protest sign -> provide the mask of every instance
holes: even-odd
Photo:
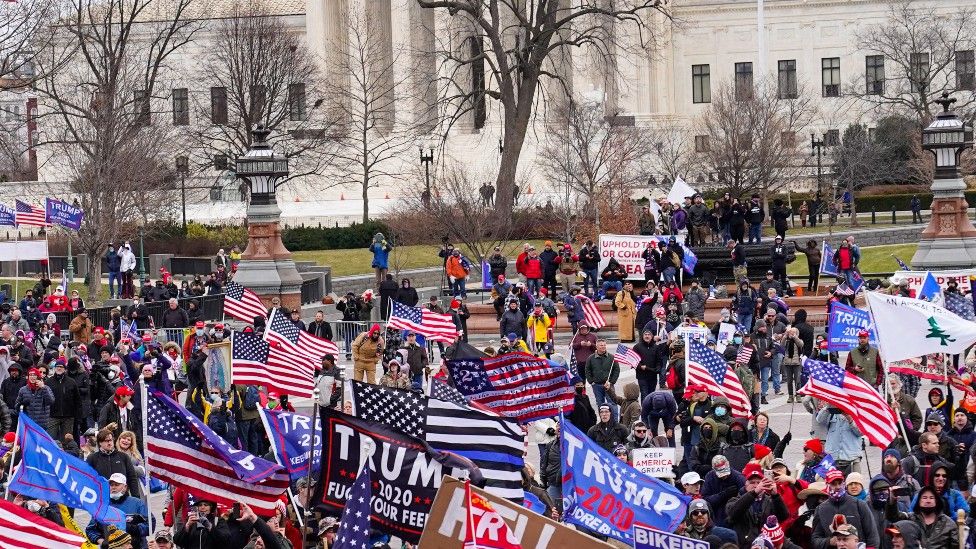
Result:
[[[946,289],[949,281],[954,280],[957,282],[959,290],[964,293],[972,291],[971,276],[976,276],[976,269],[962,269],[958,270],[935,271],[931,273],[941,289]],[[897,271],[891,278],[898,282],[904,280],[908,280],[908,286],[913,295],[918,296],[929,272],[927,271]]]
[[[81,508],[100,522],[124,528],[126,517],[120,510],[110,505],[110,491],[108,481],[84,461],[66,453],[25,413],[20,413],[17,439],[21,448],[22,462],[16,469],[9,486],[10,490],[16,493],[54,503],[60,503],[72,508]]]
[[[737,326],[733,323],[721,322],[715,348],[717,352],[724,353],[725,349],[730,342],[731,344]]]
[[[674,469],[676,448],[635,448],[632,452],[632,463],[633,467],[642,473],[655,478],[674,478]]]
[[[600,234],[599,239],[600,262],[599,271],[605,269],[611,257],[614,257],[627,272],[627,278],[631,280],[643,280],[644,260],[641,256],[646,247],[648,242],[656,242],[659,247],[666,245],[670,236],[640,235],[624,235]],[[683,269],[688,273],[693,273],[698,260],[690,248],[683,247],[684,258],[682,264]]]
[[[320,470],[322,448],[321,437],[321,421],[319,417],[315,419],[314,431],[311,425],[312,421],[310,417],[295,413],[279,411],[271,411],[259,408],[260,414],[271,445],[272,450],[279,464],[285,467],[292,480],[296,480],[305,476],[308,472],[309,465],[308,452],[310,444],[313,449],[312,464],[312,473],[317,475]]]
[[[830,307],[828,325],[828,351],[845,351],[858,347],[858,333],[862,330],[867,330],[869,334],[869,345],[877,348],[877,336],[871,326],[870,315],[868,311],[850,307],[838,302],[831,302]]]
[[[544,549],[560,549],[571,547],[575,549],[608,548],[609,545],[502,498],[490,494],[473,486],[471,490],[487,499],[523,548]],[[445,549],[463,549],[467,517],[467,510],[464,482],[445,475],[431,509],[419,546],[424,548]],[[476,529],[492,528],[491,524],[481,524],[483,514],[475,513]]]
[[[633,543],[635,522],[665,531],[673,531],[685,517],[690,499],[671,485],[643,474],[614,456],[592,441],[569,422],[564,422],[561,427],[562,491],[564,499],[564,520],[624,543]]]
[[[709,543],[702,540],[697,540],[690,538],[645,527],[641,525],[635,525],[634,549],[709,549]]]

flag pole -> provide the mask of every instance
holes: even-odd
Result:
[[[14,453],[18,446],[21,440],[21,436],[23,423],[18,417],[18,425],[16,433],[14,446],[10,450],[11,455],[7,475],[7,481],[5,485],[4,500],[9,500],[10,487],[9,487],[12,479],[15,457]],[[23,414],[24,405],[22,405],[18,414],[18,416]]]
[[[868,306],[868,312],[871,320],[871,324],[875,330],[878,342],[878,350],[879,356],[882,362],[882,371],[883,375],[881,393],[890,406],[893,402],[893,395],[890,394],[890,390],[888,382],[889,369],[889,365],[882,351],[882,336],[880,328],[875,319],[871,305],[870,299],[867,298],[867,291],[865,291],[865,300]],[[905,426],[900,411],[900,406],[891,406],[895,413],[898,424],[898,429],[905,445],[910,447]]]
[[[16,304],[19,297],[19,241],[20,231],[18,226],[15,236],[15,286],[14,301]]]
[[[150,496],[151,476],[150,462],[148,454],[148,400],[148,382],[143,376],[141,386],[142,397],[141,408],[142,417],[143,453],[143,459],[145,471],[145,498],[150,530],[152,527],[152,505]]]
[[[307,470],[305,478],[305,484],[309,499],[311,498],[311,480],[313,453],[314,453],[316,432],[315,427],[318,416],[319,401],[321,390],[316,386],[313,390],[312,394],[313,400],[313,411],[310,423],[312,432],[309,438],[309,442],[307,460]],[[312,511],[311,501],[306,501],[304,507],[304,516],[302,519],[305,525],[309,524],[311,519]]]

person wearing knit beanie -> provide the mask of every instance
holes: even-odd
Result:
[[[113,527],[106,541],[108,549],[131,549],[133,548],[131,535],[122,530]]]
[[[766,521],[761,530],[761,537],[764,537],[770,541],[774,548],[778,549],[782,547],[785,539],[785,534],[775,516],[769,516]]]

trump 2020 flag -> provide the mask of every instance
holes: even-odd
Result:
[[[673,486],[644,474],[615,457],[595,443],[570,423],[561,421],[561,451],[562,484],[566,522],[578,525],[627,544],[634,544],[634,522],[671,533],[685,517],[690,499]]]
[[[893,362],[935,353],[960,354],[976,341],[976,323],[965,320],[947,309],[923,300],[882,294],[877,292],[865,292],[878,339],[878,349],[885,361]]]
[[[126,529],[126,517],[120,510],[110,505],[110,493],[108,481],[84,461],[62,451],[46,432],[25,414],[20,413],[18,423],[18,441],[22,449],[22,461],[15,471],[9,486],[10,491],[27,496],[65,505],[70,508],[79,508],[85,510],[98,522]]]
[[[57,224],[75,231],[80,230],[82,221],[84,216],[84,212],[81,208],[56,199],[46,198],[46,215],[48,223]]]
[[[286,469],[292,480],[297,480],[307,475],[309,467],[309,446],[313,448],[311,461],[312,473],[317,475],[320,469],[321,455],[321,419],[316,417],[313,429],[311,417],[295,413],[280,411],[270,411],[259,407],[259,411],[275,458]]]
[[[837,276],[839,273],[836,267],[833,263],[833,259],[834,251],[830,245],[825,241],[822,242],[822,255],[820,269],[820,273],[828,275]]]

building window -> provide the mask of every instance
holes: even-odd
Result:
[[[214,169],[222,171],[228,169],[228,158],[226,154],[219,153],[214,155]]]
[[[256,121],[261,118],[266,104],[266,86],[258,84],[260,85],[252,85],[250,88],[250,108],[252,120]]]
[[[221,125],[228,123],[227,89],[224,87],[210,87],[211,103],[211,123]]]
[[[866,70],[865,74],[866,80],[866,94],[871,95],[879,95],[884,92],[885,78],[884,59],[884,55],[870,55],[865,57]]]
[[[306,117],[306,100],[305,85],[301,83],[290,84],[288,88],[289,114],[290,121],[303,121]]]
[[[911,92],[916,93],[926,91],[928,86],[930,66],[930,57],[929,53],[912,53],[910,56],[910,70]]]
[[[976,89],[976,56],[974,56],[974,50],[955,51],[956,63],[956,71],[957,89],[962,90],[972,90]]]
[[[831,129],[826,131],[824,137],[824,141],[826,146],[836,146],[840,145],[840,134],[838,129]]]
[[[739,101],[753,99],[753,64],[750,62],[742,62],[740,63],[735,63],[735,99]]]
[[[841,83],[840,76],[840,59],[836,57],[831,58],[822,58],[822,97],[840,97],[840,87]]]
[[[781,142],[781,146],[787,149],[791,149],[796,147],[796,132],[790,131],[783,131],[780,136]]]
[[[134,104],[136,113],[136,124],[147,126],[151,124],[150,98],[146,90],[136,90],[134,93]]]
[[[781,99],[794,99],[798,97],[797,86],[796,60],[780,60],[778,63],[778,97]]]
[[[187,156],[177,156],[175,159],[175,166],[177,174],[185,175],[189,173],[189,160]]]
[[[695,152],[700,153],[708,152],[709,148],[709,135],[694,135],[694,144]]]
[[[177,126],[184,126],[189,124],[189,110],[188,91],[185,87],[172,90],[173,124]]]
[[[693,103],[710,103],[710,65],[705,64],[699,65],[692,65],[693,87]]]

